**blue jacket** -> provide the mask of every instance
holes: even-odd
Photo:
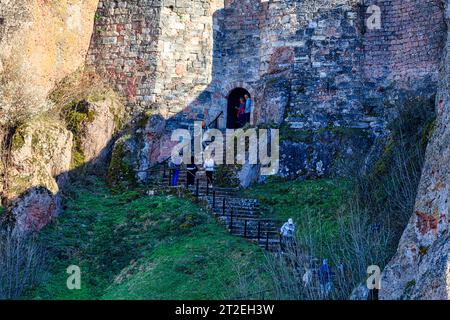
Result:
[[[246,100],[245,107],[245,113],[251,113],[252,102],[251,98],[249,98]]]
[[[324,264],[322,264],[319,271],[319,282],[323,284],[331,281],[332,274],[330,269],[328,265]]]

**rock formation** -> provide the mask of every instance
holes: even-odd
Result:
[[[55,1],[31,0],[16,1],[8,0],[0,0],[0,16],[2,20],[0,27],[0,73],[15,71],[19,73],[18,78],[13,80],[18,81],[21,86],[29,89],[37,101],[42,102],[56,83],[80,67],[84,65],[86,53],[90,42],[98,0],[90,0],[86,1],[80,0],[73,1],[69,0]]]
[[[113,93],[103,92],[94,97],[88,95],[94,89],[76,87],[76,83],[70,83],[74,101],[66,101],[70,106],[59,106],[48,96],[57,87],[63,85],[63,80],[83,71],[93,29],[98,0],[86,1],[53,1],[29,0],[20,2],[5,0],[0,0],[0,134],[2,149],[0,171],[1,178],[0,189],[2,204],[6,206],[16,222],[17,227],[23,231],[38,230],[47,224],[49,220],[60,212],[60,191],[67,179],[69,171],[74,168],[74,161],[83,166],[87,161],[91,166],[100,161],[105,165],[105,150],[119,128],[123,114],[123,107]],[[86,113],[73,113],[77,130],[73,130],[73,123],[64,118],[64,114],[74,112],[68,107],[79,105],[84,98],[89,107]],[[65,93],[66,88],[60,88],[58,94]]]
[[[449,213],[450,203],[450,32],[448,32],[445,52],[442,62],[441,77],[437,101],[437,119],[433,136],[427,148],[426,157],[413,215],[401,239],[397,253],[383,272],[380,297],[384,299],[450,299],[450,217]],[[450,2],[446,0],[446,17],[448,26],[450,27]]]

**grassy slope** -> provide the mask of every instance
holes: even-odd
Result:
[[[341,179],[320,179],[318,180],[313,180],[286,182],[282,181],[275,182],[271,182],[257,186],[246,192],[247,196],[258,198],[262,203],[266,210],[267,216],[273,218],[285,221],[289,218],[293,218],[299,235],[311,237],[314,242],[320,245],[326,242],[334,241],[335,237],[339,231],[336,221],[344,198],[351,187],[351,182]],[[326,248],[322,249],[318,248],[320,255],[327,256]]]
[[[137,192],[130,192],[112,195],[100,180],[93,179],[86,185],[73,187],[71,198],[66,201],[67,208],[64,214],[42,231],[41,238],[49,251],[49,271],[48,280],[30,293],[28,297],[36,299],[208,299],[232,298],[241,295],[236,284],[238,278],[236,272],[242,272],[248,276],[257,272],[264,255],[260,249],[242,239],[231,236],[206,213],[196,205],[188,201],[170,196],[143,196]],[[72,264],[80,266],[82,273],[82,289],[71,291],[66,288],[66,268]]]

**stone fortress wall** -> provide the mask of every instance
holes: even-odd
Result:
[[[116,1],[100,0],[95,31],[87,63],[106,76],[127,99],[128,113],[133,116],[144,112],[161,115],[166,121],[167,130],[192,127],[193,119],[210,121],[223,112],[219,122],[221,128],[225,128],[227,121],[227,96],[235,88],[241,87],[249,91],[254,101],[252,117],[254,124],[273,124],[284,127],[290,135],[303,134],[313,135],[304,141],[283,142],[282,175],[295,175],[316,170],[317,162],[326,171],[332,164],[334,156],[342,144],[347,145],[344,154],[367,153],[376,136],[384,136],[390,115],[386,105],[399,104],[410,95],[431,96],[436,91],[440,58],[446,29],[440,0],[389,0],[370,1],[364,5],[356,1],[349,0],[346,4],[318,10],[314,17],[304,14],[314,1],[285,0],[281,1],[241,0],[172,0]],[[366,11],[369,4],[377,4],[381,9],[382,29],[372,30],[365,27]],[[350,129],[353,137],[336,136],[333,132],[343,132]],[[326,134],[323,138],[313,134],[318,130]],[[360,132],[361,139],[355,137],[354,132]],[[167,156],[167,148],[159,157]],[[167,146],[167,136],[161,143]],[[415,90],[408,90],[408,84]]]

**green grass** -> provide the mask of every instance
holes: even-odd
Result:
[[[337,219],[342,210],[341,207],[346,196],[351,188],[351,181],[343,179],[319,179],[317,180],[295,181],[290,182],[282,181],[274,181],[262,184],[245,192],[247,196],[256,198],[260,200],[265,210],[265,215],[273,219],[280,220],[280,225],[289,218],[293,219],[297,227],[297,232],[300,237],[310,237],[315,243],[319,244],[318,254],[325,256],[329,255],[326,247],[320,245],[334,241],[339,231],[337,223]]]
[[[82,185],[74,185],[66,202],[66,210],[61,216],[43,230],[40,235],[41,242],[48,248],[48,273],[46,281],[29,292],[25,298],[42,299],[216,299],[237,297],[239,293],[237,271],[239,266],[243,266],[245,274],[257,273],[264,258],[262,251],[256,246],[243,239],[232,236],[197,205],[187,200],[168,195],[147,197],[136,190],[119,194],[111,193],[102,180],[91,178]],[[68,290],[66,286],[67,275],[66,270],[69,265],[80,265],[82,286],[81,290]]]

